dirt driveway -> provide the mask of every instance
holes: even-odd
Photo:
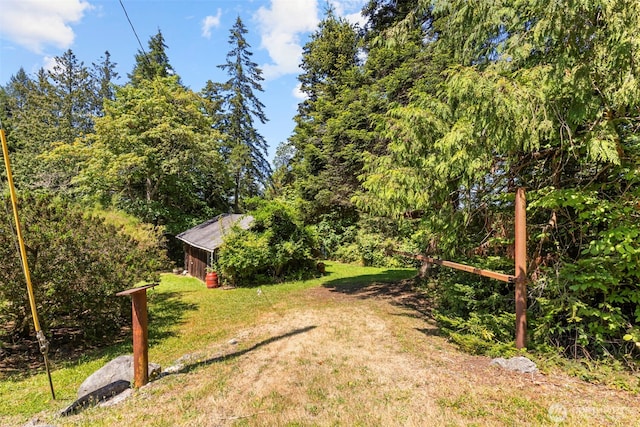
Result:
[[[346,289],[323,287],[304,290],[300,308],[284,311],[275,303],[273,313],[261,319],[259,325],[238,332],[234,340],[208,349],[197,357],[199,366],[188,373],[191,379],[175,380],[171,387],[175,394],[201,396],[188,404],[190,414],[183,425],[211,426],[224,425],[297,425],[384,426],[505,425],[638,425],[639,398],[633,394],[583,382],[575,378],[556,373],[516,374],[490,365],[490,359],[461,353],[444,338],[437,335],[437,329],[418,308],[423,306],[420,300],[402,284]],[[137,394],[136,399],[155,398],[156,420],[163,419],[163,403],[168,408],[172,393],[153,393],[154,388],[161,386],[164,379]],[[218,383],[215,387],[206,378],[215,375]]]

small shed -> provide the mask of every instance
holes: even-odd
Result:
[[[223,243],[225,235],[230,231],[232,227],[237,226],[243,229],[249,229],[253,223],[253,216],[241,214],[223,214],[196,226],[177,235],[176,238],[183,242],[184,247],[185,261],[184,267],[188,274],[205,282],[206,268],[212,265],[216,257],[216,251]]]

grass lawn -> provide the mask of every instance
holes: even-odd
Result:
[[[162,277],[161,285],[149,291],[149,360],[165,367],[181,365],[177,372],[151,382],[118,406],[89,408],[77,415],[61,418],[56,414],[74,400],[77,388],[85,378],[115,356],[131,353],[130,341],[97,351],[74,361],[54,360],[53,380],[59,400],[51,401],[44,372],[3,379],[0,385],[0,426],[23,425],[28,421],[59,426],[284,426],[387,426],[474,425],[478,426],[533,425],[551,426],[616,425],[636,425],[640,404],[637,393],[587,383],[556,369],[534,374],[516,374],[491,366],[489,358],[464,353],[442,336],[429,316],[427,302],[402,281],[414,275],[416,270],[375,268],[327,263],[327,274],[323,278],[250,288],[209,290],[199,280],[167,274]]]
[[[228,290],[209,290],[198,279],[170,274],[163,275],[160,286],[148,291],[149,327],[149,360],[164,367],[168,366],[184,355],[198,351],[212,342],[225,341],[234,336],[235,332],[253,323],[263,315],[275,311],[284,312],[293,308],[299,308],[302,302],[298,297],[299,292],[334,281],[346,281],[359,284],[375,281],[380,282],[393,282],[414,276],[415,269],[391,269],[327,263],[327,275],[313,280],[288,282],[280,284]],[[72,361],[58,360],[52,355],[52,377],[57,400],[52,402],[46,375],[42,369],[38,373],[26,372],[23,376],[6,378],[0,377],[0,425],[4,426],[3,417],[11,424],[21,425],[35,414],[44,411],[57,412],[75,400],[77,389],[84,379],[111,359],[123,354],[132,354],[132,345],[130,341],[96,351]]]

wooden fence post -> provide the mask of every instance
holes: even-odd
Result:
[[[133,340],[134,362],[134,386],[138,388],[148,383],[148,333],[147,310],[147,297],[146,293],[147,289],[157,286],[159,284],[152,284],[126,290],[115,294],[118,296],[132,296],[132,322]]]
[[[515,273],[516,277],[515,290],[516,320],[516,348],[519,349],[526,347],[526,338],[527,322],[526,318],[527,302],[527,257],[526,248],[527,244],[526,227],[526,198],[524,188],[521,187],[516,190],[515,207]]]

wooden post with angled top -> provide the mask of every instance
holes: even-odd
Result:
[[[527,322],[526,318],[527,302],[527,257],[526,248],[527,244],[526,239],[526,198],[524,188],[521,187],[516,190],[515,205],[515,274],[516,278],[515,289],[516,327],[516,348],[519,349],[526,347],[526,338]]]
[[[133,340],[134,362],[134,386],[138,388],[148,383],[148,334],[147,311],[147,299],[146,290],[153,287],[157,286],[157,284],[152,284],[130,289],[115,294],[118,296],[125,296],[130,295],[132,298],[132,320]]]

